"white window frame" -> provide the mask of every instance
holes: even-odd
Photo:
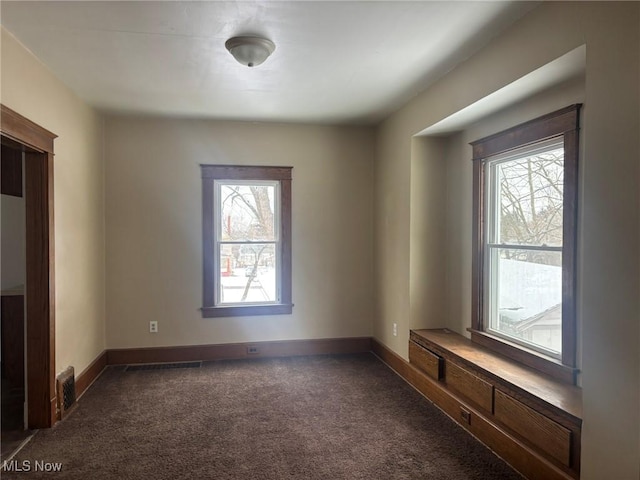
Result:
[[[511,248],[521,250],[535,250],[549,252],[563,252],[563,246],[550,246],[522,244],[510,244],[498,243],[500,228],[499,202],[501,193],[499,185],[500,181],[496,165],[529,157],[552,150],[564,147],[562,136],[556,137],[490,157],[484,160],[485,180],[484,188],[486,193],[484,207],[486,214],[484,241],[484,286],[484,316],[485,320],[484,327],[487,332],[551,358],[561,360],[563,352],[557,352],[527,341],[521,340],[516,337],[505,334],[494,326],[494,322],[500,320],[495,318],[496,313],[499,317],[498,308],[499,284],[498,251],[502,248]]]
[[[280,224],[281,220],[280,207],[281,200],[280,191],[280,180],[216,180],[214,182],[214,222],[217,227],[222,226],[222,204],[221,195],[222,187],[227,185],[250,186],[274,186],[274,240],[267,240],[253,241],[249,240],[237,241],[223,241],[221,228],[215,228],[216,232],[215,240],[214,271],[216,276],[215,283],[217,287],[214,293],[215,307],[262,305],[279,304],[281,300],[281,243]],[[221,245],[273,244],[276,258],[276,297],[273,301],[251,302],[222,302],[222,284],[220,259]]]

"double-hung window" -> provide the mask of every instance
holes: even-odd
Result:
[[[472,339],[498,351],[570,383],[575,382],[576,327],[575,306],[577,169],[579,104],[472,143],[474,167],[474,230]]]
[[[280,314],[291,313],[291,167],[280,167],[201,165],[203,187],[203,316],[210,317]]]

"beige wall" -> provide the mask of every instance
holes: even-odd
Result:
[[[189,120],[171,120],[117,117],[106,121],[106,164],[107,284],[108,348],[115,348],[343,337],[371,335],[372,257],[372,183],[373,129]],[[292,200],[293,232],[293,315],[241,318],[202,318],[199,311],[202,300],[202,236],[200,164],[208,163],[293,166]],[[149,320],[159,321],[159,334],[149,334]]]
[[[409,258],[410,240],[409,236],[410,210],[411,139],[403,136],[404,129],[398,128],[392,123],[379,130],[376,136],[376,156],[374,168],[375,193],[374,198],[375,223],[374,228],[374,246],[375,270],[374,301],[375,313],[373,331],[374,337],[397,352],[403,352],[407,341],[410,315],[410,265]],[[392,324],[397,323],[397,336],[393,336]]]
[[[410,295],[410,329],[443,326],[447,319],[446,310],[447,308],[445,290],[447,244],[445,235],[447,223],[446,198],[447,187],[446,182],[446,139],[435,137],[414,137],[412,141],[410,182],[410,231],[409,246],[410,263],[409,267]],[[402,331],[406,335],[407,329]]]
[[[2,28],[1,45],[1,85],[0,102],[57,135],[54,145],[55,151],[54,170],[56,326],[56,372],[60,371],[72,364],[79,373],[105,349],[104,245],[104,218],[102,144],[102,122],[99,116],[68,89],[38,60]]]
[[[501,124],[539,116],[555,103],[536,102],[523,109],[514,108],[487,124],[477,125],[448,143],[446,165],[431,162],[422,172],[415,164],[425,150],[416,149],[416,134],[585,43],[586,47],[583,144],[580,207],[578,309],[581,325],[584,406],[582,479],[638,479],[640,475],[640,329],[639,306],[640,276],[640,223],[638,187],[640,149],[638,144],[639,120],[640,3],[551,2],[540,5],[483,49],[386,120],[379,128],[375,166],[376,204],[376,263],[379,267],[375,291],[378,313],[374,322],[374,336],[406,358],[408,329],[413,326],[446,326],[462,333],[470,323],[469,313],[471,216],[470,208],[471,170],[462,159],[468,156],[467,141],[503,128]],[[418,200],[443,204],[447,214],[445,238],[447,256],[444,268],[431,242],[421,250],[413,245],[416,230],[438,232],[437,219],[430,227],[418,224],[413,210],[426,208]],[[424,266],[432,261],[431,275],[444,281],[424,283],[427,297],[447,297],[445,319],[440,319],[423,306],[425,314],[416,316],[409,292],[417,289],[409,274],[415,261]],[[445,193],[412,190],[428,180],[411,178],[415,174],[446,178]],[[399,337],[390,336],[392,323],[399,323]]]

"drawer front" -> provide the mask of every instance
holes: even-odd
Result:
[[[570,468],[571,431],[506,394],[496,389],[495,396],[495,418],[530,442],[538,448]]]
[[[412,341],[409,341],[409,362],[426,373],[434,379],[439,380],[442,378],[443,362],[442,358]]]
[[[493,412],[493,386],[466,370],[448,361],[446,363],[445,380],[448,386],[489,412]]]

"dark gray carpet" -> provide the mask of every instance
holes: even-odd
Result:
[[[78,408],[65,420],[52,429],[41,431],[15,458],[18,462],[29,461],[32,471],[27,473],[2,472],[2,478],[135,479],[484,479],[522,479],[512,469],[427,401],[372,354],[341,356],[322,356],[204,363],[201,369],[185,369],[125,372],[123,367],[110,367],[80,400]],[[50,473],[33,471],[36,461],[62,462],[62,473]]]

